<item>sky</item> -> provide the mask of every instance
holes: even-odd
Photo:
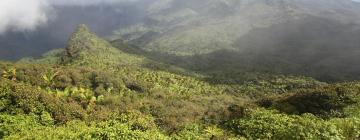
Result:
[[[55,17],[52,6],[57,5],[78,5],[83,6],[99,4],[110,4],[122,2],[129,2],[142,1],[140,0],[0,0],[0,35],[8,31],[30,31],[34,30],[41,25],[46,24],[50,17]],[[351,0],[353,1],[360,2],[360,0]]]
[[[33,30],[38,26],[47,22],[48,18],[48,14],[51,8],[51,7],[47,1],[43,0],[1,0],[0,3],[0,33],[2,33],[8,30],[19,31],[29,30]]]
[[[102,3],[104,4],[105,3],[109,4],[125,2],[130,2],[139,1],[137,0],[48,0],[51,4],[56,5],[92,5]]]
[[[138,0],[0,0],[0,35],[8,31],[32,31],[41,25],[46,24],[50,19],[48,18],[54,17],[53,6],[58,5],[78,5],[83,6],[99,4],[110,4],[124,2],[133,2]]]

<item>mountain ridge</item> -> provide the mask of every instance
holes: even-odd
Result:
[[[231,69],[227,63],[220,65],[215,61],[238,56],[236,52],[230,51],[233,55],[223,52],[216,52],[219,57],[194,56],[197,63],[190,65],[196,69],[200,66],[217,66],[217,69],[209,69],[218,77],[210,77],[205,73],[191,73],[194,69],[188,68],[179,70],[177,62],[168,64],[164,59],[174,60],[173,55],[165,57],[161,54],[157,55],[129,45],[119,40],[110,43],[90,31],[84,25],[80,25],[70,38],[67,48],[48,52],[44,57],[27,62],[21,61],[16,63],[0,62],[0,123],[0,139],[19,139],[23,138],[38,139],[105,139],[196,139],[312,139],[357,139],[359,135],[357,129],[360,125],[359,121],[360,95],[360,82],[324,83],[309,77],[285,75],[270,73],[242,73],[237,69]],[[194,61],[179,57],[187,63]],[[227,69],[239,73],[226,73]],[[157,57],[161,57],[159,61],[155,61]]]
[[[357,17],[360,7],[354,6],[350,0],[336,1],[317,1],[315,2],[307,0],[303,1],[296,0],[242,1],[204,1],[188,1],[170,0],[168,1],[157,2],[162,4],[155,3],[160,10],[154,10],[154,6],[150,6],[149,11],[153,10],[158,12],[150,12],[145,21],[138,24],[120,29],[116,31],[113,40],[118,35],[129,43],[141,46],[148,51],[161,51],[167,53],[182,55],[204,54],[221,49],[237,49],[232,46],[233,42],[254,29],[269,27],[273,25],[284,23],[295,20],[303,19],[305,20],[308,16],[312,16],[344,22],[344,24],[353,23],[360,23]],[[212,13],[223,13],[218,11],[231,10],[219,16]]]

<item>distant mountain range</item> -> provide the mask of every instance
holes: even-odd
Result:
[[[141,46],[147,50],[162,51],[168,53],[181,55],[204,54],[223,49],[233,49],[238,50],[246,47],[246,43],[237,41],[255,30],[262,29],[271,28],[275,25],[293,23],[297,24],[290,27],[293,31],[286,30],[278,31],[278,33],[286,34],[294,31],[301,32],[301,26],[309,27],[318,26],[315,30],[321,32],[328,30],[325,26],[332,24],[347,26],[348,24],[355,25],[360,23],[360,6],[354,2],[349,0],[318,0],[316,1],[308,0],[210,0],[165,0],[161,1],[156,1],[147,7],[147,14],[144,20],[128,27],[117,30],[112,38],[121,38],[135,45]],[[268,38],[260,39],[258,37],[256,42],[269,42]],[[334,30],[339,30],[341,26],[336,26]],[[322,39],[327,37],[323,35]],[[271,40],[275,42],[279,40]]]
[[[241,0],[152,0],[145,3],[140,1],[131,5],[107,5],[82,7],[76,6],[66,6],[56,7],[59,16],[47,26],[31,33],[10,33],[0,37],[0,59],[16,59],[26,56],[39,56],[45,52],[57,48],[63,48],[66,44],[67,38],[78,23],[85,23],[98,34],[113,42],[113,45],[125,51],[142,55],[159,62],[166,63],[194,71],[208,74],[249,72],[254,72],[305,75],[328,81],[360,79],[360,65],[359,58],[360,48],[359,44],[360,28],[360,4],[350,0]],[[130,45],[124,47],[123,43]]]
[[[216,73],[228,71],[232,72],[247,71],[256,71],[287,74],[297,74],[311,76],[327,81],[353,79],[360,79],[359,67],[360,51],[359,41],[360,31],[360,5],[350,0],[251,0],[208,0],[204,1],[198,0],[166,0],[153,3],[147,7],[148,14],[142,22],[115,31],[111,39],[120,39],[132,45],[137,46],[148,52],[165,55],[176,56],[156,61],[162,61],[197,71]]]

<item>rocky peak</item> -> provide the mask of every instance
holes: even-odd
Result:
[[[96,34],[92,33],[89,29],[85,24],[80,24],[75,31],[71,36],[69,40],[66,48],[67,56],[72,57],[74,57],[78,55],[78,53],[84,50],[86,50],[98,47],[102,45],[97,42],[99,42],[103,41],[103,40],[99,38]]]

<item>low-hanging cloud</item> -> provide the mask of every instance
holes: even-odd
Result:
[[[78,5],[83,6],[99,4],[112,4],[126,2],[135,2],[140,0],[65,0],[67,1],[61,0],[49,0],[50,2],[51,3],[55,5]]]
[[[102,4],[111,4],[125,2],[129,2],[140,1],[138,0],[0,0],[0,35],[8,31],[21,31],[19,32],[28,31],[33,31],[38,27],[42,25],[47,23],[50,17],[54,17],[52,10],[54,6],[59,5],[66,6],[73,5],[80,6],[84,6]]]
[[[44,24],[47,22],[48,18],[47,14],[48,14],[51,7],[49,5],[48,1],[44,0],[1,0],[0,3],[0,34],[5,32],[8,31],[29,31],[33,30],[37,27],[42,24]]]

